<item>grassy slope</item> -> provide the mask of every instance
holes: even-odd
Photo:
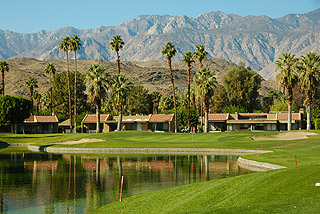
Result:
[[[320,187],[315,187],[315,183],[320,181],[320,135],[301,140],[279,141],[257,141],[251,140],[250,136],[263,133],[259,132],[244,132],[197,134],[193,137],[189,134],[133,132],[121,132],[123,133],[93,134],[26,135],[0,135],[0,142],[32,142],[43,145],[56,141],[78,140],[86,137],[105,139],[105,142],[71,145],[75,147],[147,147],[152,148],[156,147],[205,148],[224,148],[261,149],[262,142],[264,150],[272,150],[274,153],[244,156],[245,158],[260,161],[282,165],[288,167],[287,169],[257,173],[214,181],[193,184],[135,196],[126,199],[122,202],[112,203],[92,213],[112,213],[116,212],[129,213],[184,213],[188,212],[229,213],[317,213],[320,208]],[[294,155],[296,154],[298,159],[298,167],[295,167]],[[270,132],[262,134],[275,134]]]

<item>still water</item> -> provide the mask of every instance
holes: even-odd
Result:
[[[237,156],[196,156],[192,155],[178,156],[156,156],[152,155],[148,156],[105,156],[97,157],[41,153],[12,153],[10,154],[0,154],[0,213],[87,213],[109,203],[119,200],[120,181],[122,174],[124,177],[123,198],[138,194],[191,183],[234,176],[252,172],[237,166]]]

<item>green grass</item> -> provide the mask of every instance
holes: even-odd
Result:
[[[124,201],[110,204],[92,213],[319,213],[320,207],[320,187],[316,187],[314,183],[320,183],[320,131],[312,131],[319,134],[302,140],[278,141],[274,140],[264,141],[254,141],[249,137],[256,135],[276,134],[279,132],[230,132],[199,134],[192,134],[172,133],[129,132],[98,134],[62,134],[40,135],[0,135],[0,142],[35,143],[39,145],[47,145],[57,141],[79,140],[83,138],[95,138],[104,139],[104,142],[70,145],[58,145],[61,146],[91,148],[195,148],[261,149],[262,142],[264,150],[272,150],[274,153],[247,155],[242,157],[248,159],[276,164],[288,167],[287,169],[259,172],[251,174],[229,178],[193,184],[139,195],[124,199]],[[295,166],[295,155],[297,155],[298,167]]]

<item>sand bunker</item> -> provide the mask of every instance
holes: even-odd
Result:
[[[264,135],[252,136],[252,139],[257,140],[293,140],[309,138],[306,136],[311,135],[317,135],[316,133],[310,132],[286,132],[284,133],[280,133],[276,135]]]
[[[78,141],[73,141],[57,142],[53,143],[56,144],[69,145],[76,144],[86,143],[95,142],[101,142],[106,140],[100,139],[89,138],[85,138],[83,139],[82,139]]]

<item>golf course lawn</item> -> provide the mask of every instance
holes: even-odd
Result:
[[[62,147],[100,148],[215,148],[238,149],[256,149],[271,150],[273,153],[246,155],[241,157],[251,160],[276,164],[287,167],[286,169],[259,172],[235,177],[192,184],[134,196],[125,199],[121,202],[109,204],[93,212],[94,213],[213,213],[320,213],[320,188],[314,184],[320,183],[320,131],[311,131],[318,134],[310,136],[306,139],[292,140],[253,140],[250,136],[276,134],[280,132],[225,132],[204,134],[166,133],[136,132],[125,132],[97,134],[68,134],[26,135],[0,134],[0,141],[10,143],[34,143],[38,145],[48,145],[58,141],[76,141],[86,138],[104,139],[104,142],[87,143],[67,145],[54,145]],[[295,165],[295,154],[297,158],[298,166]]]

